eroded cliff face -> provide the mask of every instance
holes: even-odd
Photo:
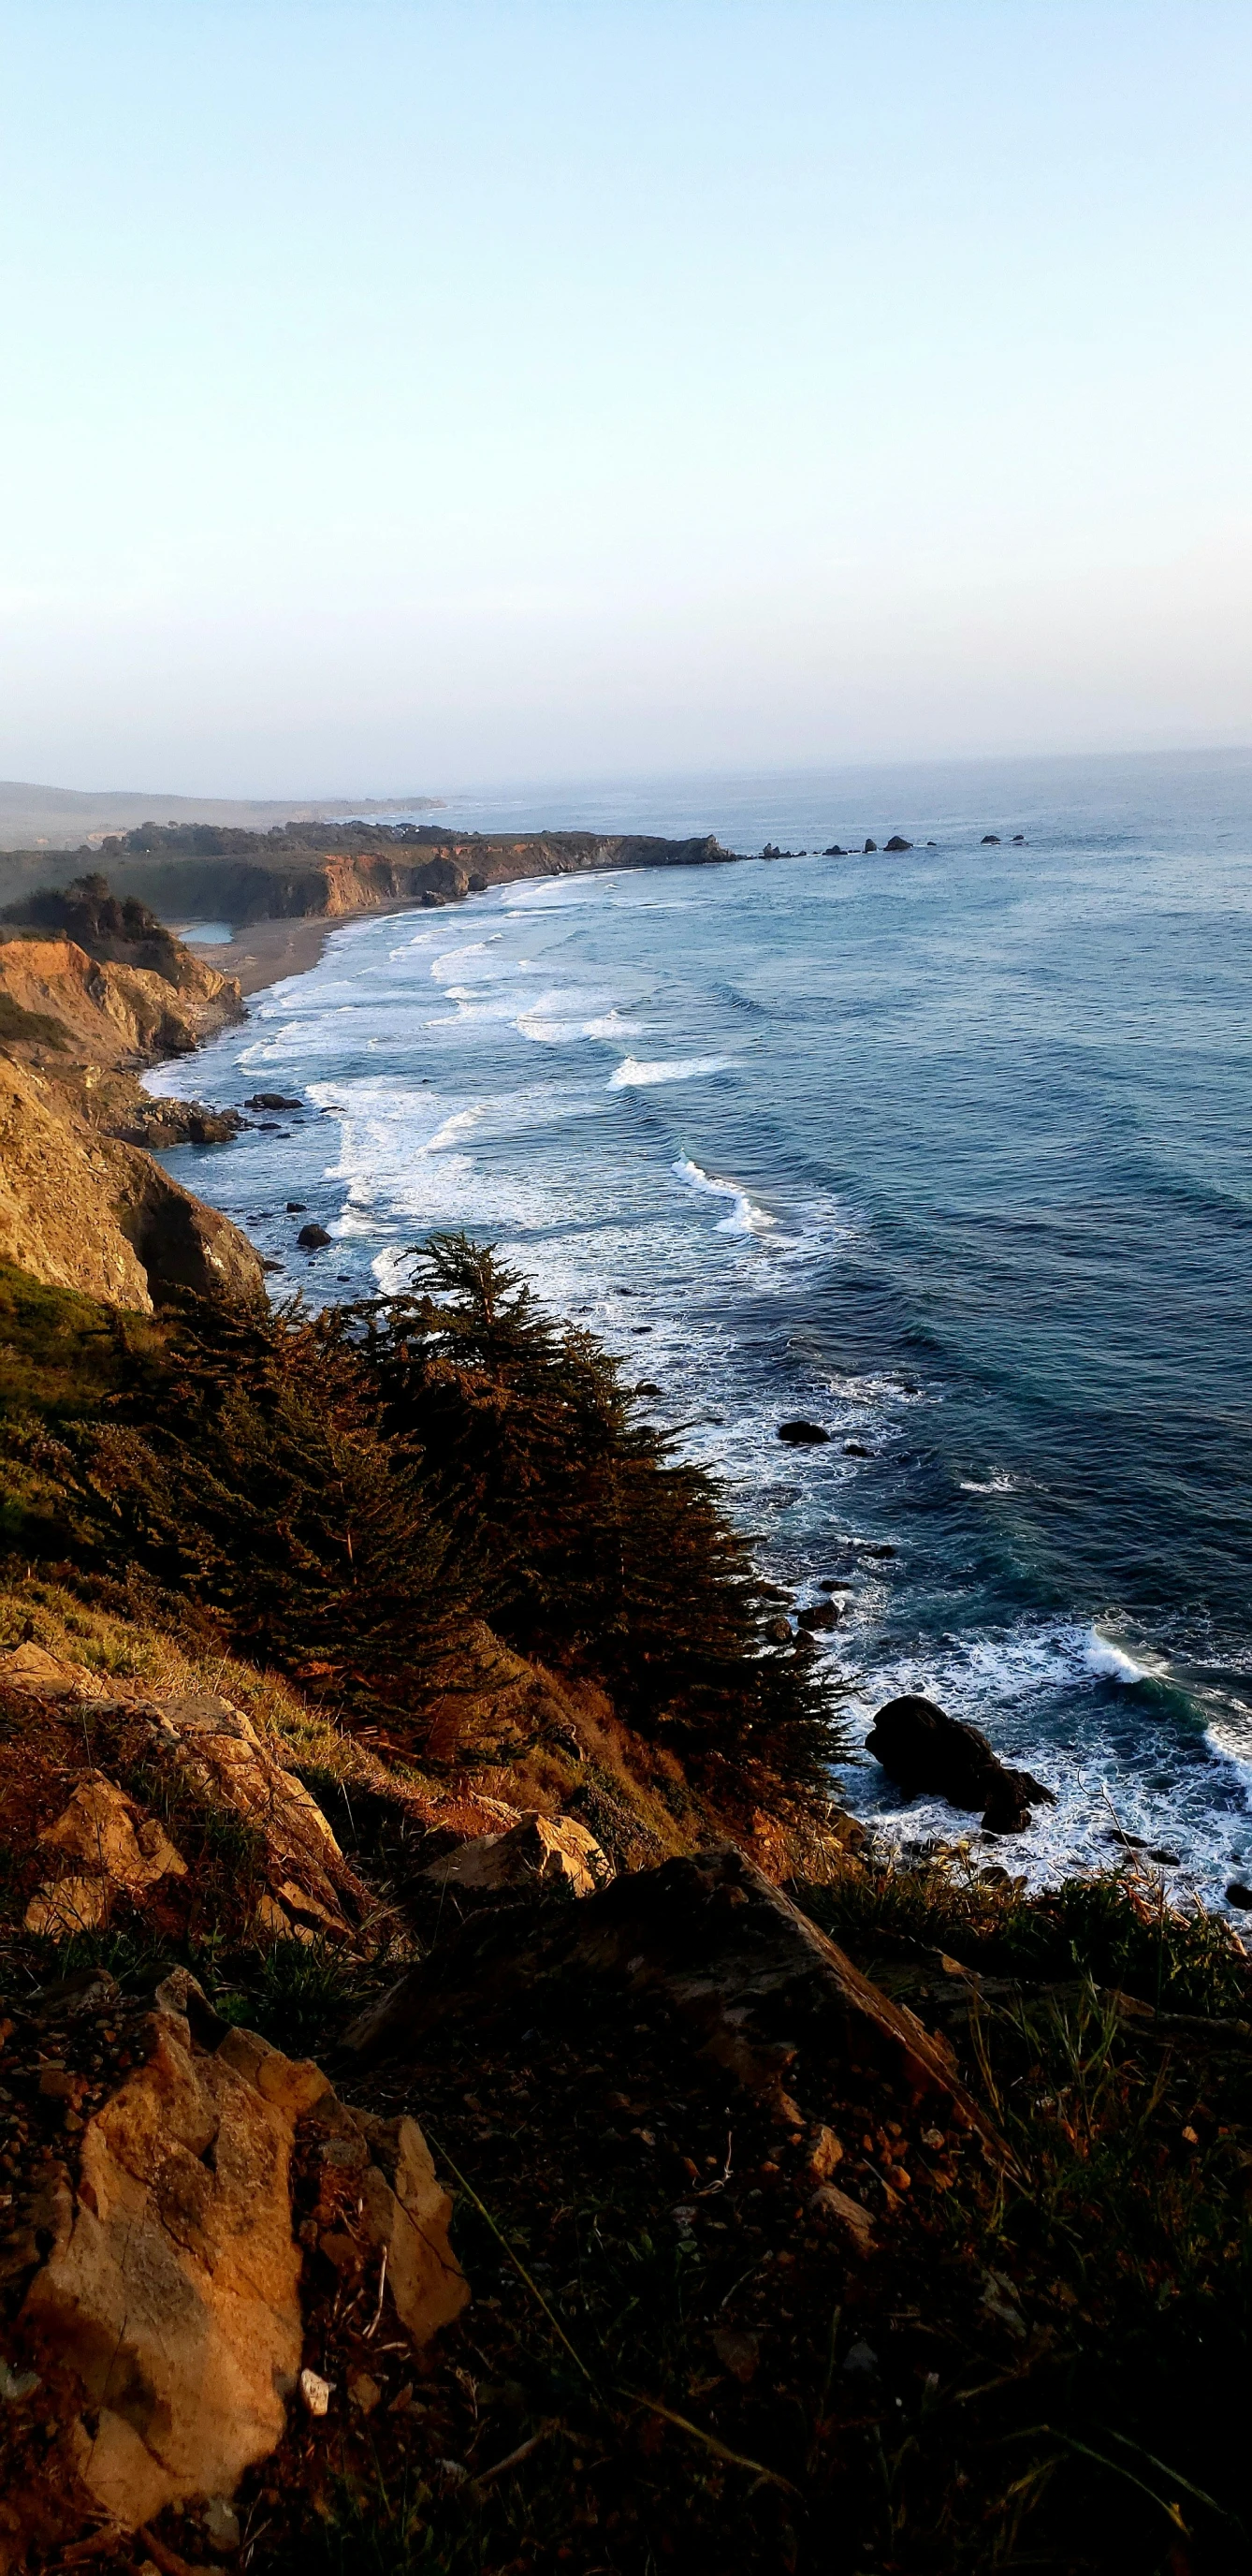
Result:
[[[264,1288],[260,1260],[250,1243],[226,1218],[178,1187],[145,1152],[98,1132],[65,1085],[0,1054],[0,1256],[45,1284],[84,1291],[109,1304],[150,1311],[183,1289],[214,1298],[259,1296]]]
[[[259,1257],[237,1228],[171,1181],[149,1155],[122,1138],[133,1131],[143,1102],[138,1070],[163,1056],[185,1052],[243,1013],[238,982],[204,964],[174,939],[139,951],[161,957],[162,969],[94,956],[68,936],[41,936],[37,932],[0,943],[0,1255],[46,1285],[78,1289],[116,1305],[148,1311],[185,1289],[209,1298],[260,1296],[264,1286]]]
[[[483,835],[446,833],[430,828],[310,827],[298,833],[261,835],[210,829],[169,831],[150,826],[101,852],[112,885],[133,902],[184,920],[198,914],[230,920],[236,928],[265,919],[332,918],[409,903],[440,904],[506,881],[616,869],[727,863],[735,858],[710,835],[675,840],[655,835],[564,831]],[[0,869],[0,882],[17,882],[30,854],[11,854]]]
[[[154,969],[94,958],[69,937],[12,937],[0,945],[0,1035],[9,1051],[40,1061],[64,1054],[96,1069],[125,1067],[192,1050],[204,1038],[243,1015],[238,981],[195,959],[180,943],[174,943],[181,970],[177,984]],[[43,1023],[42,1028],[22,1029],[22,1017]]]

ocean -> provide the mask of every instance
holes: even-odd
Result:
[[[1174,1889],[1220,1905],[1229,1879],[1252,1877],[1252,1633],[1248,1335],[1252,1282],[1252,753],[1168,757],[1004,762],[518,791],[448,802],[450,825],[714,831],[730,849],[794,853],[744,864],[526,882],[445,909],[372,918],[332,932],[318,968],[253,998],[247,1025],[150,1078],[150,1088],[238,1103],[257,1088],[301,1095],[307,1111],[227,1145],[168,1154],[170,1171],[233,1216],[275,1261],[274,1292],[350,1298],[405,1279],[407,1249],[433,1228],[469,1228],[526,1272],[549,1307],[591,1327],[650,1389],[647,1406],[717,1475],[765,1565],[804,1602],[839,1577],[848,1607],[824,1646],[842,1683],[853,1747],[887,1696],[924,1691],[1057,1791],[1025,1836],[993,1845],[939,1801],[906,1805],[860,1752],[835,1775],[837,1793],[901,1844],[954,1838],[1037,1879],[1113,1857],[1119,1830],[1144,1838]],[[784,1446],[777,1424],[799,1414],[832,1434],[823,1446]],[[895,833],[915,845],[899,855],[822,856]],[[330,1249],[307,1258],[294,1235],[313,1216],[332,1232]]]

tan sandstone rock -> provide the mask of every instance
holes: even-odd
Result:
[[[130,2528],[190,2496],[231,2495],[243,2470],[275,2447],[285,2425],[282,2389],[292,2387],[300,2365],[299,2252],[292,2238],[288,2173],[292,2122],[224,2059],[192,2055],[185,2024],[163,2014],[154,2018],[152,2054],[90,2122],[82,2137],[78,2195],[66,2199],[54,2248],[27,2295],[22,2322],[79,2375],[87,2406],[74,2441],[75,2468],[103,2512]]]
[[[186,1863],[155,1818],[145,1818],[138,1806],[99,1771],[82,1778],[61,1815],[38,1838],[52,1853],[64,1853],[81,1864],[81,1870],[42,1884],[27,1906],[23,1926],[28,1932],[58,1937],[103,1927],[119,1894],[139,1895],[167,1874],[186,1876]]]
[[[576,1897],[590,1896],[614,1876],[611,1863],[593,1836],[572,1818],[550,1819],[536,1812],[526,1816],[508,1832],[476,1838],[420,1873],[429,1882],[475,1890],[495,1889],[530,1879],[564,1881]]]
[[[221,2029],[193,1978],[179,1970],[160,1990],[148,2028],[149,2054],[87,2124],[80,2142],[77,2188],[60,2182],[50,2215],[54,2246],[27,2293],[19,2322],[32,2351],[79,2383],[82,2411],[69,2434],[72,2465],[100,2514],[129,2531],[173,2504],[216,2498],[225,2515],[242,2472],[276,2447],[305,2374],[300,2296],[302,2250],[292,2223],[293,2150],[298,2137],[349,2142],[352,2195],[365,2247],[386,2257],[385,2286],[410,2339],[419,2344],[458,2313],[470,2294],[446,2238],[450,2209],[415,2121],[365,2122],[337,2102],[320,2068],[287,2058],[251,2031]]]

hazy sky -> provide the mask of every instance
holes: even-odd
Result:
[[[229,794],[435,791],[498,779],[953,753],[1252,741],[1251,7],[1241,0],[0,0],[0,775]]]

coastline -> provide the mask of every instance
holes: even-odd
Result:
[[[236,977],[245,998],[287,978],[307,972],[319,963],[329,932],[352,920],[374,917],[362,911],[335,917],[315,916],[265,919],[245,926],[229,942],[193,942],[193,953],[220,971]]]

